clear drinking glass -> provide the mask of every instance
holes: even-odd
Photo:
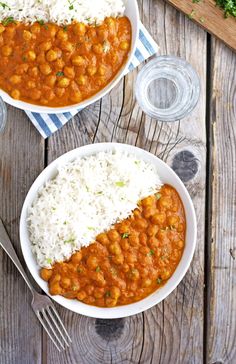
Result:
[[[137,100],[140,106],[146,114],[156,119],[169,122],[179,120],[188,115],[194,108],[199,100],[200,90],[200,81],[196,72],[188,62],[180,58],[173,56],[158,56],[146,64],[139,73],[136,81],[135,90]]]
[[[0,133],[3,132],[6,125],[7,119],[7,109],[5,104],[1,97],[0,98]]]

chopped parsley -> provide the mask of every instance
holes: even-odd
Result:
[[[160,193],[156,193],[155,196],[158,201],[161,197],[161,194]]]
[[[2,22],[3,26],[7,26],[8,24],[15,23],[15,21],[13,17],[9,17],[5,18]]]
[[[197,3],[201,2],[201,0],[192,0],[192,3]]]
[[[105,293],[105,297],[110,297],[111,296],[111,292],[109,291],[108,291]]]
[[[52,263],[52,259],[51,258],[47,258],[46,260],[48,264],[51,264]]]
[[[40,24],[39,25],[43,26],[45,23],[43,20],[38,20],[36,21]]]
[[[0,7],[1,5],[3,9],[7,9],[6,8],[9,10],[11,10],[11,9],[6,3],[0,2]]]
[[[124,239],[128,238],[130,234],[128,233],[124,233],[121,235],[122,239]]]
[[[118,181],[115,183],[117,187],[124,187],[125,185],[126,184],[122,181]]]
[[[96,272],[100,272],[101,269],[98,265],[95,270]]]
[[[155,254],[154,250],[151,249],[147,255],[150,256],[156,255]]]
[[[59,77],[64,76],[64,72],[60,71],[56,73],[56,77],[57,75]]]
[[[156,282],[158,283],[156,284],[161,284],[162,283],[162,279],[159,277]]]

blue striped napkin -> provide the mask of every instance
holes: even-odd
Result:
[[[62,127],[78,113],[82,109],[73,109],[69,112],[62,113],[58,114],[52,114],[38,113],[26,111],[26,113],[34,125],[43,137],[47,138]],[[148,32],[141,22],[140,23],[139,38],[135,55],[132,61],[127,70],[126,74],[133,70],[135,68],[141,63],[153,55],[158,51],[159,47]]]

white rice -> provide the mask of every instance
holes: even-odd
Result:
[[[79,159],[59,167],[57,176],[43,186],[28,213],[28,227],[33,251],[40,266],[50,267],[56,261],[62,261],[71,257],[74,252],[92,243],[98,234],[107,230],[116,222],[128,217],[137,206],[138,201],[158,191],[162,185],[156,169],[153,165],[138,159],[133,155],[116,151],[111,152],[101,152],[95,155]]]
[[[5,0],[0,3],[0,21],[9,17],[13,17],[15,20],[30,23],[40,20],[46,22],[52,22],[62,26],[70,23],[74,20],[85,23],[90,24],[94,23],[99,24],[107,17],[115,17],[123,15],[125,9],[123,0]]]

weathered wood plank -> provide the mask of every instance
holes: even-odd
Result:
[[[209,363],[232,363],[236,362],[236,246],[235,240],[236,230],[236,149],[235,151],[236,140],[236,58],[234,53],[221,43],[213,39],[212,46],[212,71],[211,121],[213,129],[214,141],[213,166],[213,192],[211,262],[211,285],[210,318],[208,328],[208,335]]]
[[[35,128],[32,126],[24,113],[12,107],[8,107],[8,123],[5,133],[0,135],[0,215],[11,238],[14,246],[22,262],[24,262],[21,252],[18,231],[20,211],[25,196],[30,186],[44,166],[44,144]],[[31,294],[17,270],[2,249],[0,249],[0,364],[41,364],[41,339],[42,331],[41,326],[31,308],[30,304],[32,299]]]
[[[137,145],[158,155],[170,164],[176,166],[176,158],[179,158],[182,169],[177,170],[185,181],[194,200],[197,211],[199,226],[198,246],[194,261],[183,282],[167,300],[146,313],[125,319],[109,321],[92,319],[73,314],[61,308],[59,310],[73,338],[73,345],[67,352],[59,355],[51,343],[47,342],[45,362],[80,363],[90,364],[109,363],[200,363],[203,357],[203,284],[204,272],[203,263],[204,241],[204,207],[205,165],[205,114],[206,38],[205,33],[183,16],[162,1],[150,1],[143,1],[140,5],[142,17],[144,22],[161,46],[161,52],[179,55],[189,60],[195,67],[200,75],[202,86],[202,94],[201,99],[195,111],[187,118],[180,123],[168,124],[158,123],[143,115],[135,100],[133,87],[137,71],[129,75],[108,95],[99,102],[80,113],[74,121],[50,138],[48,148],[48,156],[49,162],[68,150],[91,142],[116,141]]]

